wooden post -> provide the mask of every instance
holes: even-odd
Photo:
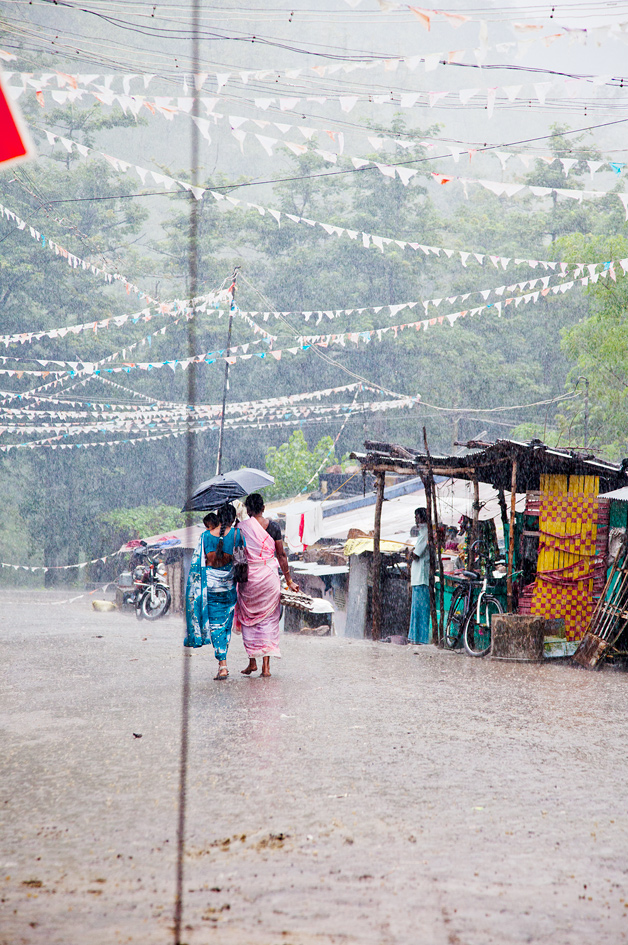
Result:
[[[509,531],[508,567],[507,574],[507,613],[513,613],[513,573],[515,538],[516,506],[517,466],[517,459],[513,457],[511,487],[511,501]]]
[[[435,574],[436,570],[435,551],[435,539],[433,527],[432,493],[431,488],[431,475],[428,468],[428,474],[420,472],[424,487],[426,498],[429,562],[430,566],[429,573],[429,586],[430,608],[432,635],[438,634],[438,622],[436,605],[435,586]],[[423,426],[423,437],[427,453],[427,445],[426,428]]]
[[[381,567],[380,536],[381,532],[381,517],[384,493],[385,473],[377,471],[375,475],[376,479],[376,500],[374,520],[374,535],[372,589],[372,640],[381,640],[382,592]]]
[[[429,478],[426,474],[420,472],[424,487],[426,499],[429,562],[430,566],[429,571],[429,582],[430,616],[432,629],[432,633],[437,632],[437,619],[435,589],[435,566],[434,539],[432,525],[432,499]]]
[[[434,622],[433,629],[437,646],[443,646],[444,612],[444,572],[442,560],[442,551],[439,530],[437,497],[431,457],[427,441],[425,426],[423,430],[424,444],[428,465],[428,485],[431,492],[430,501],[433,525],[432,540],[435,536],[436,559],[439,575],[439,594],[438,623]]]
[[[479,539],[479,510],[480,506],[479,499],[479,484],[476,471],[474,472],[473,479],[473,494],[472,517],[471,539],[470,546]],[[468,568],[475,569],[475,562],[478,556],[476,548],[473,555],[469,554]]]
[[[435,483],[432,475],[431,479],[432,485],[434,519],[436,538],[436,557],[439,575],[438,628],[436,645],[442,647],[444,644],[444,587],[445,583],[443,562],[442,557],[442,548],[440,536],[437,499]]]
[[[504,491],[501,487],[498,490],[498,499],[500,510],[502,525],[508,524],[508,514]]]

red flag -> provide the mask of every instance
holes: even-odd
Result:
[[[7,94],[0,74],[0,164],[21,161],[34,156],[35,152],[29,136],[18,109],[15,104],[11,102]]]

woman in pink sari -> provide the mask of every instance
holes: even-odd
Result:
[[[253,493],[247,497],[245,504],[249,517],[239,525],[246,542],[246,556],[248,564],[248,581],[237,584],[237,600],[235,612],[236,631],[241,630],[244,644],[250,663],[241,673],[248,675],[257,670],[257,658],[262,658],[262,676],[270,677],[270,656],[279,657],[280,581],[278,570],[279,565],[291,590],[298,590],[298,586],[291,579],[287,558],[278,524],[264,517],[264,503],[260,493]]]

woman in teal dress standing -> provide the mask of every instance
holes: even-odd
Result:
[[[200,539],[192,559],[186,589],[186,635],[183,646],[194,647],[212,645],[219,665],[216,680],[228,678],[227,657],[237,596],[233,572],[233,554],[235,543],[244,546],[244,539],[238,529],[233,527],[236,516],[234,506],[226,504],[217,509],[218,525],[206,529]]]

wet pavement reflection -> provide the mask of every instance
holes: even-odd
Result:
[[[283,660],[272,660],[270,680],[239,675],[247,659],[235,635],[229,656],[230,679],[216,684],[211,652],[192,652],[183,942],[263,945],[325,943],[586,943],[617,943],[628,939],[625,821],[625,722],[628,676],[617,672],[587,673],[559,663],[536,665],[480,661],[426,647],[401,647],[350,639],[283,636]],[[181,625],[176,617],[148,624],[117,613],[92,613],[87,599],[51,607],[54,594],[0,591],[2,691],[2,809],[0,943],[162,943],[172,942],[182,666]]]

